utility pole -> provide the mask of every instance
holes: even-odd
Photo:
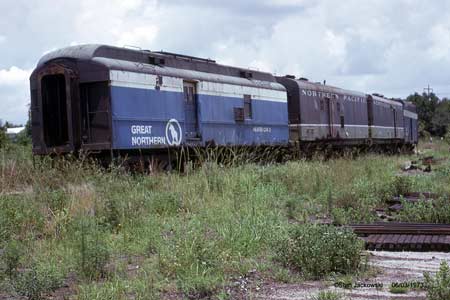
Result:
[[[433,87],[432,89],[428,83],[428,87],[426,88],[424,88],[424,93],[426,93],[429,98],[430,96],[430,95],[433,91]]]

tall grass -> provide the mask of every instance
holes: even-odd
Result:
[[[9,268],[3,255],[0,260],[0,268],[14,270],[32,270],[38,260],[43,267],[35,268],[36,278],[57,266],[58,274],[67,280],[74,277],[69,283],[77,299],[120,299],[133,295],[137,299],[155,299],[169,294],[194,298],[209,297],[225,292],[233,277],[245,275],[251,270],[265,272],[274,262],[271,258],[278,252],[277,242],[295,226],[322,218],[330,218],[337,224],[373,221],[376,217],[373,209],[385,206],[384,200],[405,191],[427,190],[450,195],[448,164],[443,165],[427,176],[398,177],[399,167],[413,156],[364,155],[355,159],[341,158],[326,160],[298,160],[280,164],[275,162],[266,164],[250,163],[239,154],[210,153],[203,157],[202,164],[183,173],[162,173],[152,176],[136,173],[127,173],[116,166],[106,170],[86,160],[82,161],[68,157],[55,160],[32,158],[30,148],[13,145],[0,150],[0,250],[8,247],[10,241],[17,240],[24,250],[18,259],[11,255]],[[39,291],[39,295],[50,294],[55,285],[50,284]],[[226,164],[220,162],[227,154],[230,161]],[[4,276],[0,281],[9,282],[9,276]]]

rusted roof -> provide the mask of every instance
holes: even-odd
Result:
[[[43,56],[39,61],[37,67],[38,68],[51,61],[57,59],[69,59],[85,61],[93,60],[95,58],[103,58],[117,61],[116,66],[123,62],[133,63],[135,71],[140,71],[141,64],[156,65],[178,69],[190,70],[207,73],[224,75],[233,77],[246,78],[252,80],[268,81],[275,82],[274,76],[270,73],[218,64],[212,60],[177,54],[166,52],[154,52],[147,50],[138,50],[105,45],[91,44],[81,45],[68,47],[53,51]],[[160,58],[155,62],[154,58]]]

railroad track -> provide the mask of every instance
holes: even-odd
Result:
[[[369,224],[355,224],[349,226],[354,232],[365,241],[366,249],[371,250],[404,251],[435,251],[450,252],[450,225],[444,224],[405,223],[384,222]]]

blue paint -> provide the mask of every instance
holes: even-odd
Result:
[[[111,89],[112,125],[113,129],[113,149],[120,149],[162,147],[167,146],[166,126],[169,119],[176,119],[180,124],[182,132],[182,144],[190,142],[185,139],[185,125],[184,102],[183,93],[114,86]],[[200,145],[213,141],[218,145],[273,145],[286,144],[288,140],[288,123],[287,102],[252,100],[252,113],[253,119],[239,123],[235,123],[233,107],[243,107],[243,98],[238,98],[204,95],[198,95],[198,107],[199,131],[201,135]],[[131,129],[133,125],[151,126],[151,134],[132,134]]]

